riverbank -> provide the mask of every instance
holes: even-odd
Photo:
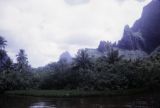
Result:
[[[11,91],[7,91],[3,94],[8,95],[13,95],[28,96],[43,97],[87,97],[102,96],[118,96],[133,95],[143,94],[147,92],[143,89],[133,89],[131,90],[122,90],[106,91],[88,91],[72,90],[21,90]]]

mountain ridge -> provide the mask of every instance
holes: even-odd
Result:
[[[98,48],[93,49],[89,48],[85,48],[86,51],[91,58],[97,58],[103,56],[107,56],[108,50],[109,52],[109,47],[111,47],[115,50],[119,50],[119,55],[124,55],[124,59],[128,59],[126,60],[133,59],[133,60],[135,59],[147,57],[150,54],[156,50],[156,48],[160,46],[160,23],[156,23],[159,21],[160,21],[160,0],[152,0],[149,4],[144,7],[143,10],[141,17],[137,20],[135,22],[133,26],[131,27],[130,28],[127,24],[124,28],[124,32],[122,37],[121,40],[118,41],[118,44],[114,43],[113,45],[111,42],[107,41],[100,41]]]
[[[158,23],[156,23],[160,21],[160,0],[152,0],[150,3],[143,8],[143,11],[141,16],[140,19],[136,20],[134,24],[131,28],[129,27],[128,26],[128,30],[124,29],[124,33],[122,38],[118,43],[118,47],[123,49],[132,50],[142,50],[148,53],[149,54],[155,50],[159,45],[160,47],[160,24]],[[131,44],[134,43],[133,45]]]

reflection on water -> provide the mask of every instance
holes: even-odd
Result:
[[[39,103],[34,103],[34,104],[29,107],[31,108],[56,108],[55,105],[48,105],[48,103],[44,102],[37,102]]]
[[[46,98],[32,97],[28,97],[10,96],[0,96],[0,108],[160,108],[160,99],[159,95],[152,95],[148,96],[136,96],[110,97],[103,97],[85,98]]]

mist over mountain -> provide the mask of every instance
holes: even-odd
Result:
[[[68,62],[66,63],[71,63],[72,62],[72,58],[71,54],[67,51],[65,52],[63,52],[60,56],[59,60],[62,60]]]

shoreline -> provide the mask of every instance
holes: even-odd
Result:
[[[121,96],[136,95],[151,94],[155,92],[150,92],[146,90],[142,89],[130,89],[128,90],[121,90],[105,91],[88,91],[72,90],[20,90],[8,91],[4,92],[4,95],[10,95],[25,96],[42,97],[48,97],[63,98],[68,97],[66,98],[71,97],[102,97],[117,96]]]

